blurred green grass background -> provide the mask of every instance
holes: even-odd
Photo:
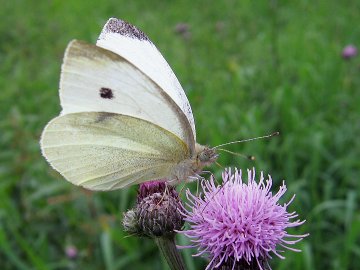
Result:
[[[274,176],[274,192],[284,178],[288,186],[287,200],[295,192],[297,197],[289,209],[299,213],[301,219],[307,219],[306,224],[291,232],[299,234],[309,232],[310,236],[297,245],[303,253],[285,252],[286,260],[275,259],[270,262],[274,269],[357,269],[360,261],[360,215],[359,210],[360,178],[360,142],[360,56],[347,61],[341,58],[342,47],[351,43],[359,46],[360,38],[359,18],[360,2],[355,0],[337,1],[234,1],[155,1],[29,1],[14,0],[1,2],[0,15],[0,146],[0,269],[168,269],[152,240],[127,237],[121,227],[122,212],[134,205],[137,187],[105,193],[86,192],[68,183],[52,170],[41,156],[38,143],[41,132],[46,123],[60,112],[58,93],[58,84],[63,52],[68,42],[74,38],[94,43],[103,25],[110,16],[121,18],[134,24],[147,33],[168,61],[187,93],[196,119],[198,141],[203,144],[215,145],[239,139],[255,137],[280,130],[281,137],[231,146],[228,150],[256,156],[256,161],[252,162],[223,153],[219,162],[225,166],[235,166],[245,169],[253,166]],[[189,269],[204,269],[205,260],[191,258],[188,250],[184,255]],[[72,244],[80,252],[74,261],[66,257],[64,249]],[[179,23],[187,23],[190,35],[185,38],[174,30]],[[220,169],[213,165],[213,170],[219,176]],[[185,239],[179,238],[178,243],[185,243]]]

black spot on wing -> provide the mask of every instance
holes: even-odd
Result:
[[[115,33],[135,39],[148,41],[151,42],[145,33],[144,33],[133,25],[125,21],[115,18],[111,18],[104,27],[103,32],[110,33]]]
[[[100,87],[99,93],[101,98],[108,99],[113,99],[114,97],[113,92],[110,88],[102,87],[101,89]]]

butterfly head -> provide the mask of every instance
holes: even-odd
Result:
[[[203,146],[198,144],[196,146],[197,154],[196,159],[198,164],[202,167],[209,165],[215,162],[218,157],[218,155],[215,149],[207,146]]]

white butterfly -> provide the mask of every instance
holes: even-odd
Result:
[[[146,35],[134,26],[119,19],[111,18],[105,25],[95,46],[81,41],[73,40],[67,47],[63,62],[60,83],[60,98],[62,111],[60,115],[49,122],[43,131],[40,143],[43,154],[49,163],[70,182],[91,190],[112,190],[152,180],[163,179],[176,183],[194,178],[201,172],[203,167],[214,162],[217,157],[214,149],[196,143],[194,119],[189,102],[179,82],[166,61]]]

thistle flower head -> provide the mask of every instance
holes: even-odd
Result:
[[[350,59],[356,56],[357,54],[357,48],[353,45],[347,45],[347,46],[343,48],[342,55],[343,58],[346,59]]]
[[[178,34],[183,38],[186,40],[189,40],[191,37],[190,26],[186,23],[178,23],[175,27],[174,29],[176,34]]]
[[[270,176],[265,181],[262,173],[258,184],[255,180],[255,170],[248,170],[248,179],[246,184],[242,179],[242,172],[236,169],[233,175],[230,169],[223,173],[223,185],[215,185],[213,178],[202,182],[203,197],[194,196],[188,189],[186,194],[189,201],[188,206],[190,210],[184,210],[184,218],[190,225],[189,229],[181,232],[190,238],[193,245],[199,252],[194,256],[205,255],[211,259],[206,269],[212,269],[232,264],[229,269],[233,269],[237,266],[246,264],[250,266],[255,264],[257,269],[267,268],[266,263],[272,253],[283,259],[278,246],[296,251],[300,251],[287,246],[299,241],[307,235],[291,235],[286,232],[287,228],[301,225],[305,221],[289,221],[297,216],[296,212],[288,213],[287,206],[291,203],[292,199],[287,203],[281,205],[277,202],[287,189],[284,182],[275,196],[270,190],[273,181]]]
[[[137,203],[135,208],[127,211],[124,215],[123,222],[124,229],[129,232],[136,235],[154,237],[169,236],[174,234],[174,230],[181,229],[183,222],[183,218],[180,212],[182,205],[178,196],[178,194],[173,186],[167,185],[165,181],[151,181],[140,185],[137,199]]]
[[[72,245],[68,245],[67,247],[66,245],[65,252],[66,256],[70,259],[76,259],[78,255],[78,251],[76,247]]]

